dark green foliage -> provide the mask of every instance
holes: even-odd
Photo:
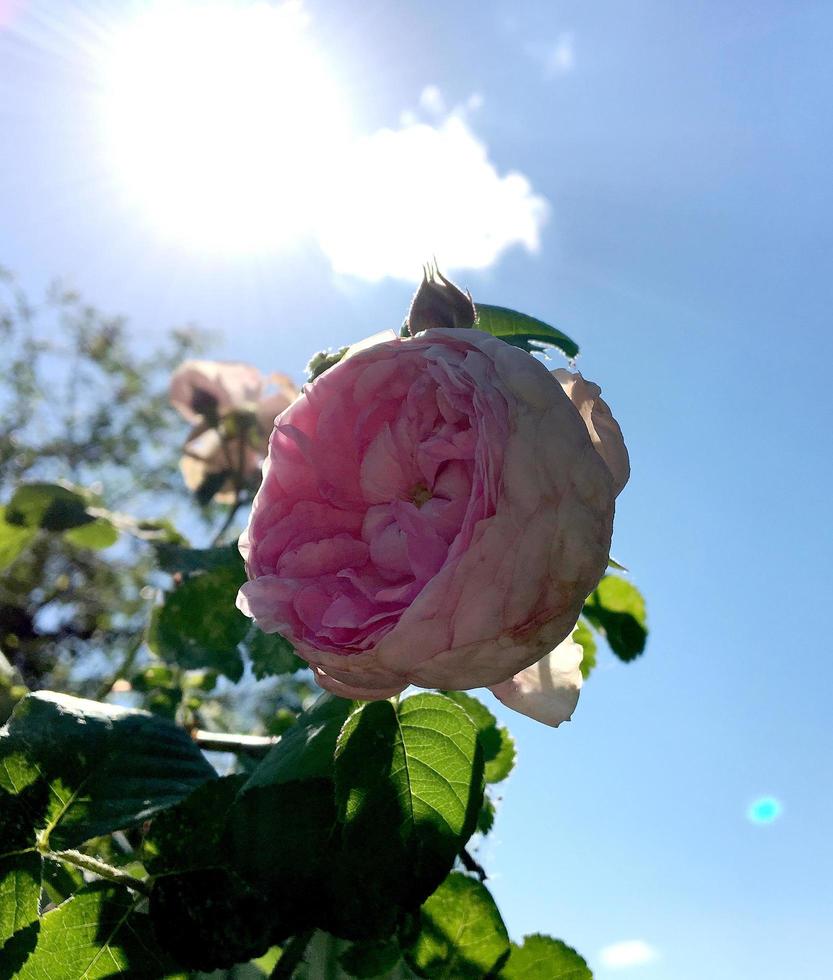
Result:
[[[34,694],[23,700],[0,735],[0,788],[18,797],[42,843],[48,841],[54,849],[69,848],[93,837],[143,821],[157,811],[177,803],[195,787],[216,775],[185,732],[150,714],[54,694]]]
[[[155,937],[163,948],[174,957],[177,963],[190,969],[211,970],[230,967],[239,962],[264,954],[273,942],[271,932],[274,911],[259,893],[250,888],[234,873],[220,867],[186,872],[160,878],[155,884],[150,899],[150,913]]]
[[[307,663],[297,656],[292,645],[279,634],[266,634],[254,625],[250,630],[245,642],[245,648],[251,661],[254,674],[257,679],[291,673],[306,667]]]
[[[165,597],[164,605],[155,613],[149,639],[151,649],[165,659],[185,668],[212,667],[236,682],[242,675],[244,665],[238,648],[251,624],[235,607],[237,591],[245,579],[242,569],[229,565],[220,565],[208,571],[190,576]]]

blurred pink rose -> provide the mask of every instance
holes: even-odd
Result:
[[[284,375],[274,373],[264,378],[255,367],[240,363],[191,360],[183,363],[172,376],[169,391],[170,402],[193,427],[186,440],[180,466],[186,485],[193,491],[199,489],[207,478],[215,474],[229,473],[214,497],[218,502],[234,502],[238,490],[257,481],[275,419],[299,393],[292,381]]]
[[[627,474],[627,454],[618,428],[592,385],[577,376],[555,377],[533,356],[475,329],[432,329],[411,337],[359,345],[320,377],[277,419],[261,484],[241,546],[250,581],[242,587],[237,604],[267,632],[281,632],[313,666],[318,685],[343,696],[367,699],[386,698],[410,685],[456,689],[495,685],[502,700],[553,725],[570,716],[580,685],[578,666],[557,660],[534,676],[527,670],[570,636],[585,599],[600,579],[608,561],[615,497]]]

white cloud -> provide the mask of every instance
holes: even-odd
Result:
[[[611,969],[621,969],[645,965],[655,961],[659,958],[659,952],[642,939],[622,941],[608,946],[600,951],[599,956],[603,965]]]
[[[376,282],[386,276],[415,282],[425,261],[435,256],[443,270],[480,269],[492,266],[507,249],[518,244],[535,254],[540,246],[540,232],[550,210],[546,200],[535,193],[527,177],[515,170],[501,175],[489,157],[488,148],[473,130],[469,116],[482,105],[482,96],[472,95],[464,106],[448,111],[440,89],[430,85],[420,96],[421,108],[435,118],[426,123],[413,113],[402,114],[398,129],[382,129],[346,147],[328,201],[323,202],[317,225],[317,239],[336,272]]]

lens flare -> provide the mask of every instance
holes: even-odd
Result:
[[[776,798],[767,796],[759,798],[752,802],[747,809],[747,818],[751,823],[760,825],[769,824],[778,819],[782,812],[782,804]]]
[[[339,85],[308,35],[307,18],[300,4],[166,2],[146,7],[113,35],[104,60],[103,137],[110,167],[117,176],[129,201],[161,232],[184,245],[227,252],[248,252],[277,247],[302,233],[348,130],[348,111]]]

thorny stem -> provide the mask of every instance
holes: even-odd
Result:
[[[65,850],[56,852],[46,851],[43,856],[54,861],[59,861],[76,866],[120,885],[125,886],[148,898],[151,890],[149,884],[109,865],[104,862],[76,850]]]

